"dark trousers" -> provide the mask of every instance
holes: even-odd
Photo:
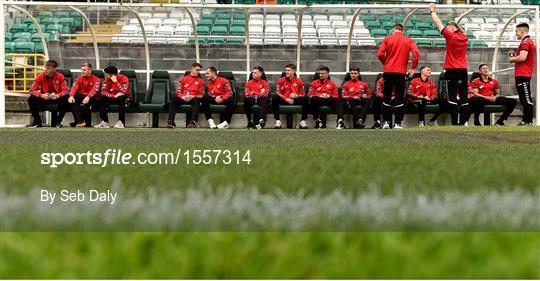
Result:
[[[522,76],[515,77],[515,82],[520,101],[523,107],[523,117],[522,121],[528,123],[532,123],[533,120],[534,104],[532,97],[531,87],[530,86],[530,82],[531,78]]]
[[[479,122],[479,117],[480,113],[484,112],[484,105],[502,105],[506,108],[502,115],[500,116],[499,121],[505,121],[513,111],[517,105],[517,101],[513,99],[508,98],[499,96],[494,102],[489,101],[483,98],[475,98],[470,100],[470,106],[471,110],[474,114],[474,120]]]
[[[418,114],[418,121],[421,122],[419,121],[425,122],[425,116],[426,106],[429,105],[435,105],[439,104],[439,110],[431,119],[431,121],[435,121],[438,117],[440,113],[442,110],[438,100],[433,100],[417,99],[413,101],[410,104],[411,108],[416,106]]]
[[[383,73],[384,85],[383,93],[384,97],[383,100],[383,114],[385,121],[391,120],[392,93],[395,91],[396,95],[396,98],[394,106],[395,120],[396,123],[401,123],[403,119],[404,115],[404,104],[405,82],[405,74],[399,73]]]
[[[260,119],[264,120],[265,123],[267,121],[266,120],[268,109],[269,104],[268,97],[258,97],[260,96],[251,97],[245,96],[244,99],[244,103],[243,105],[245,114],[248,121],[248,122],[253,121],[254,123],[258,123]],[[259,105],[260,109],[260,113],[253,113],[252,108],[255,105]],[[254,119],[252,119],[252,114],[253,116]]]
[[[279,107],[281,105],[290,105],[289,103],[284,100],[284,99],[278,96],[274,96],[272,99],[272,108],[275,121],[276,120],[280,120],[280,116]],[[304,96],[303,97],[299,97],[295,99],[293,99],[293,105],[301,105],[302,107],[301,120],[305,120],[307,119],[308,111],[308,98]]]
[[[468,78],[467,69],[446,69],[446,76],[448,80],[448,105],[451,115],[451,119],[452,125],[462,125],[469,119],[468,104],[468,84],[467,86]],[[459,122],[458,119],[458,105],[460,109],[459,112]],[[459,94],[459,101],[456,99]]]
[[[201,98],[201,111],[203,111],[207,120],[212,118],[210,107],[211,104],[218,104],[215,100],[215,98],[211,96],[207,95],[206,95]],[[225,120],[220,120],[222,121],[226,121],[231,124],[232,115],[234,110],[234,101],[233,97],[229,97],[229,98],[223,101],[222,101],[221,105],[226,105]]]
[[[372,103],[372,110],[374,118],[374,121],[380,121],[381,119],[382,108],[383,98],[380,97],[375,95],[373,98]]]
[[[171,96],[169,108],[169,112],[168,121],[170,122],[174,122],[176,113],[176,107],[181,105],[185,105],[188,104],[192,106],[192,110],[191,113],[187,113],[187,117],[186,120],[189,119],[192,121],[198,122],[198,116],[200,111],[201,103],[201,99],[199,98],[194,98],[192,99],[188,102],[180,98],[173,94]]]
[[[371,105],[371,100],[362,98],[360,99],[348,99],[344,101],[345,108],[349,110],[353,115],[353,121],[355,122],[360,119],[365,122],[367,114]],[[360,112],[358,111],[357,106],[361,106],[361,108]]]
[[[109,121],[107,111],[110,105],[113,104],[117,104],[118,106],[118,112],[119,116],[118,120],[125,124],[125,120],[126,100],[126,96],[123,95],[117,98],[111,98],[101,95],[99,101],[99,109],[100,117],[103,121],[108,123]]]
[[[68,101],[69,95],[65,95],[61,97],[54,100],[46,100],[36,96],[32,95],[28,98],[28,104],[35,123],[40,124],[42,123],[39,113],[39,106],[48,105],[57,105],[58,109],[58,112],[54,111],[52,112],[53,118],[52,116],[53,121],[57,122],[61,122],[69,108]]]
[[[310,98],[310,105],[314,120],[320,119],[320,107],[323,106],[328,106],[332,108],[336,111],[337,117],[339,119],[343,119],[343,107],[342,100],[339,96],[339,98],[328,98],[326,99],[315,96],[314,96]]]
[[[76,103],[70,104],[70,108],[74,118],[74,120],[76,124],[80,123],[84,121],[88,127],[90,125],[91,109],[96,102],[95,98],[90,98],[89,102],[86,104],[82,104],[83,99],[87,96],[77,94],[74,96],[75,102]]]

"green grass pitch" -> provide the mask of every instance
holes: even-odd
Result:
[[[540,130],[535,127],[450,128],[439,127],[398,131],[366,130],[229,130],[225,131],[144,129],[107,130],[83,129],[0,129],[1,191],[0,278],[372,278],[540,278],[540,169]],[[120,149],[126,152],[173,152],[177,150],[210,149],[251,150],[251,165],[120,165],[103,168],[89,165],[62,165],[58,169],[39,164],[42,152],[104,152],[107,148]],[[53,190],[70,189],[110,188],[118,192],[120,198],[115,206],[60,204],[49,207],[40,202],[37,192],[41,187]]]

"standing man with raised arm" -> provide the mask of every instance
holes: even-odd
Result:
[[[452,125],[468,125],[469,114],[468,109],[468,76],[467,69],[468,65],[467,56],[468,37],[464,29],[454,22],[449,22],[445,27],[436,12],[436,5],[432,2],[429,7],[433,21],[446,40],[446,52],[444,65],[443,67],[446,73],[446,77],[448,81],[448,103],[451,113]],[[460,105],[459,120],[458,119],[458,104]],[[456,99],[459,91],[459,101]]]
[[[402,24],[396,23],[393,27],[393,34],[385,38],[382,42],[378,52],[378,58],[384,66],[383,76],[384,80],[384,88],[383,93],[384,97],[383,104],[383,114],[385,121],[382,129],[389,129],[390,125],[387,120],[391,120],[391,102],[392,92],[396,92],[397,95],[395,105],[395,122],[394,129],[403,129],[402,121],[404,116],[404,104],[405,82],[409,57],[411,53],[413,57],[411,67],[408,72],[411,76],[417,67],[420,56],[418,49],[414,41],[403,34],[404,28]]]
[[[523,120],[517,125],[532,125],[534,108],[534,103],[532,97],[532,93],[530,85],[530,81],[535,69],[536,57],[536,47],[534,42],[528,34],[529,30],[529,25],[526,23],[521,23],[516,26],[516,38],[522,40],[515,55],[509,58],[509,63],[515,63],[515,82],[520,101],[523,107]]]

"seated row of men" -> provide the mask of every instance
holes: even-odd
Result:
[[[375,94],[372,93],[367,83],[361,81],[359,67],[350,68],[350,80],[342,84],[340,96],[337,85],[329,78],[330,69],[324,66],[319,69],[319,77],[311,83],[307,95],[304,90],[304,83],[296,74],[296,65],[290,64],[285,67],[285,75],[276,82],[276,95],[270,99],[270,86],[265,76],[263,68],[259,66],[254,67],[250,80],[246,83],[243,106],[247,121],[247,128],[264,128],[268,111],[271,105],[275,121],[274,128],[281,128],[280,113],[280,105],[301,105],[301,120],[297,128],[308,128],[306,121],[310,111],[315,122],[315,128],[326,128],[326,121],[321,119],[320,106],[328,106],[337,113],[337,129],[347,128],[344,121],[344,111],[349,110],[353,116],[353,128],[364,128],[368,110],[372,110],[374,118],[373,129],[381,128],[386,129],[390,128],[391,119],[381,122],[384,78],[377,80]],[[37,77],[32,87],[29,104],[34,120],[28,127],[40,127],[39,105],[49,103],[57,103],[60,109],[55,127],[61,127],[64,115],[70,109],[73,114],[75,127],[89,127],[91,107],[95,106],[99,108],[101,122],[93,127],[102,128],[109,128],[107,109],[112,104],[118,104],[119,119],[114,127],[123,129],[125,122],[125,112],[126,102],[131,98],[129,79],[118,72],[117,67],[111,66],[104,68],[105,78],[103,84],[98,77],[92,74],[92,66],[86,62],[81,68],[82,75],[77,78],[69,93],[63,75],[56,71],[57,63],[49,60],[46,64],[46,71]],[[175,117],[178,105],[191,104],[190,120],[186,121],[186,127],[193,128],[198,126],[199,113],[203,111],[210,128],[229,129],[234,108],[234,99],[230,81],[217,75],[216,67],[205,68],[206,82],[201,78],[202,64],[193,63],[189,74],[179,79],[175,94],[171,95],[167,128],[176,128]],[[494,104],[505,105],[506,110],[495,123],[502,126],[517,104],[515,100],[501,96],[498,81],[490,77],[488,66],[484,64],[479,67],[480,77],[472,81],[469,88],[470,108],[474,115],[474,125],[480,125],[479,116],[485,105]],[[425,113],[427,105],[439,105],[440,109],[426,124],[436,126],[438,116],[444,111],[447,101],[438,98],[437,87],[431,79],[431,69],[427,66],[422,66],[419,76],[411,80],[406,96],[408,107],[415,107],[418,113],[418,126],[425,126]],[[224,105],[226,109],[223,122],[215,124],[210,108],[212,104]],[[253,105],[258,105],[260,109],[253,113]],[[394,91],[392,101],[397,96]]]

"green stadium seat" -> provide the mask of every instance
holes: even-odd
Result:
[[[44,53],[44,51],[43,44],[40,42],[34,42],[34,52],[37,53]]]
[[[207,43],[208,44],[225,44],[225,38],[221,37],[210,37],[212,38],[208,38]]]
[[[414,16],[410,17],[409,21],[414,24],[416,24],[424,21],[423,19],[417,16]]]
[[[240,26],[244,27],[245,25],[245,20],[243,19],[233,19],[231,23],[231,26]]]
[[[433,30],[427,30],[423,31],[423,37],[428,38],[442,38],[441,33],[439,31]]]
[[[34,53],[35,49],[35,46],[33,42],[15,42],[15,53],[25,53],[30,54]]]
[[[149,87],[146,93],[144,101],[140,104],[139,109],[143,112],[151,112],[153,117],[152,126],[157,128],[159,125],[159,112],[166,112],[166,105],[170,102],[171,87],[171,83],[168,71],[154,71],[151,78]]]
[[[37,28],[34,24],[28,26],[28,30],[26,31],[33,33],[38,32]],[[39,24],[39,26],[44,33],[45,31],[46,26],[42,24]]]
[[[224,26],[214,26],[211,31],[211,34],[214,35],[227,35],[228,33],[228,28]]]
[[[386,37],[388,34],[387,30],[383,29],[372,29],[374,30],[370,30],[370,34],[374,37]]]
[[[83,26],[83,22],[82,18],[78,17],[80,18],[74,18],[73,26],[75,29],[76,30],[81,30]]]
[[[48,24],[45,31],[49,33],[56,34],[61,34],[63,31],[63,26],[59,24],[50,24],[49,26]]]
[[[382,25],[382,29],[384,29],[388,31],[390,31],[393,27],[395,23],[391,21],[384,21],[386,22],[382,22],[381,27]]]
[[[41,42],[41,38],[39,33],[33,33],[31,37],[31,40],[29,41],[36,42]],[[48,43],[49,39],[50,34],[48,33],[43,33],[44,38]]]
[[[31,40],[31,33],[27,32],[18,32],[13,34],[13,42],[30,42]]]
[[[370,29],[380,29],[381,27],[381,23],[377,21],[365,21],[364,24],[365,28]]]
[[[393,22],[393,16],[391,15],[386,14],[382,14],[377,16],[377,20],[380,22]]]
[[[395,22],[403,23],[403,22],[405,18],[405,16],[403,15],[395,15],[394,17],[393,15],[392,21]]]
[[[11,42],[13,39],[13,34],[10,32],[6,32],[4,38],[5,36],[5,41],[7,42]]]
[[[50,17],[48,18],[42,18],[40,24],[42,24],[46,26],[50,25],[51,24],[58,24],[59,19],[58,18],[54,18]]]
[[[58,23],[63,25],[64,27],[64,33],[71,33],[74,25],[74,19],[72,18],[60,18],[58,22]]]
[[[226,41],[227,44],[242,45],[246,44],[245,43],[245,40],[241,38],[227,38]]]
[[[244,36],[245,34],[245,30],[244,26],[232,26],[230,30],[230,31],[229,35],[234,36]]]
[[[224,26],[228,28],[230,24],[230,20],[228,19],[217,19],[214,23],[214,27],[219,26]]]
[[[437,41],[433,41],[433,46],[438,47],[446,47],[446,43],[445,40],[435,40]]]
[[[197,24],[197,26],[205,26],[209,27],[213,26],[213,20],[211,19],[201,19]]]
[[[230,13],[218,12],[216,16],[216,19],[225,19],[230,20],[228,19],[232,18],[232,14]]]
[[[422,31],[416,30],[406,30],[405,35],[411,38],[422,38],[423,36],[423,35]]]
[[[362,15],[361,17],[362,21],[366,22],[369,21],[377,21],[377,19],[375,15],[369,14],[367,15]]]
[[[32,25],[33,25],[33,21],[29,18],[26,18],[23,23],[29,26]],[[40,23],[40,19],[41,18],[37,17],[35,18],[33,18],[37,21],[38,25]]]
[[[15,43],[13,42],[5,42],[5,52],[8,53],[14,53],[15,51]]]
[[[210,27],[206,26],[199,26],[198,25],[197,30],[198,35],[209,35],[210,33]]]
[[[416,43],[417,46],[420,47],[429,47],[433,46],[433,45],[432,41],[428,40],[417,40]]]
[[[8,30],[12,33],[16,33],[27,32],[28,30],[28,26],[25,24],[13,24],[11,28]]]
[[[423,31],[428,30],[432,30],[434,29],[432,25],[430,24],[432,23],[418,22],[420,23],[416,23],[415,29],[418,30]]]

